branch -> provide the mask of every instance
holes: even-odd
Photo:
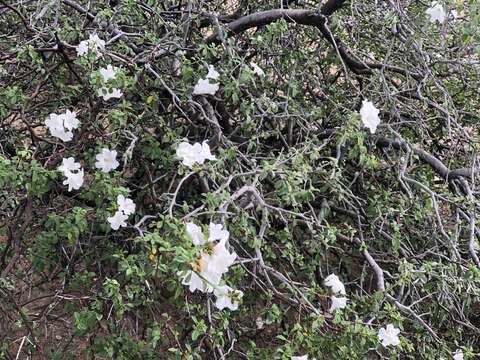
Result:
[[[390,139],[381,137],[377,137],[375,144],[380,147],[392,147],[396,149],[401,149],[407,152],[411,149],[411,151],[415,154],[424,162],[430,165],[435,172],[442,178],[447,181],[452,180],[458,178],[470,178],[479,171],[474,172],[469,168],[462,168],[451,170],[440,160],[436,157],[424,150],[420,148],[411,146],[406,142],[402,140],[398,139]]]

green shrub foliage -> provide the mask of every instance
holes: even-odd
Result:
[[[181,0],[46,0],[30,1],[0,0],[0,359],[256,359],[474,359],[480,357],[480,254],[479,156],[480,150],[480,6],[477,0],[396,1]]]

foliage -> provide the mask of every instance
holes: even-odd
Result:
[[[94,359],[284,359],[305,355],[310,359],[449,359],[460,349],[467,360],[480,356],[480,272],[479,247],[480,59],[480,4],[475,0],[443,0],[433,4],[415,1],[294,1],[114,0],[0,1],[0,281],[0,358]],[[236,290],[238,310],[218,309],[218,292],[190,292],[180,274],[195,272],[213,244],[193,244],[186,223],[196,223],[207,238],[212,235],[209,223],[222,224],[228,231],[227,251],[236,253],[235,263],[222,273],[222,285]],[[384,327],[393,335],[384,347],[378,333]],[[332,311],[332,296],[340,297],[347,303]],[[72,169],[57,169],[70,157]],[[438,20],[432,20],[427,9],[434,9]]]

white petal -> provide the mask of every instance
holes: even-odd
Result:
[[[256,63],[252,62],[250,64],[252,68],[254,73],[259,76],[261,77],[265,76],[265,73]]]
[[[199,226],[193,223],[189,222],[187,223],[186,224],[186,229],[187,233],[190,237],[194,245],[203,245],[205,244],[205,240],[203,235],[202,230]]]
[[[75,161],[73,157],[68,157],[70,158],[63,158],[62,163],[57,169],[65,174],[67,172],[71,172],[79,170],[81,166],[80,163],[76,162]]]
[[[338,293],[343,295],[346,293],[344,285],[340,280],[335,274],[331,274],[324,280],[324,285],[330,287],[333,293]]]
[[[461,349],[457,349],[453,355],[453,360],[463,360],[464,358],[463,351]]]
[[[222,241],[226,241],[229,237],[229,233],[227,230],[223,230],[223,225],[221,224],[210,223],[209,226],[209,236],[208,241],[211,242],[218,240]]]
[[[346,307],[346,304],[348,299],[345,297],[338,297],[332,296],[331,299],[332,302],[329,311],[331,313],[338,309],[342,309]]]
[[[213,65],[208,65],[208,74],[206,75],[206,79],[218,80],[216,79],[218,79],[220,75],[215,69]]]
[[[379,110],[373,105],[373,103],[365,99],[362,103],[362,107],[360,111],[361,118],[363,123],[364,127],[368,128],[373,135],[376,131],[377,127],[380,123],[380,119],[378,115],[379,114]]]
[[[217,92],[219,88],[219,84],[215,83],[211,84],[208,79],[199,79],[193,90],[193,94],[196,95],[213,95]]]

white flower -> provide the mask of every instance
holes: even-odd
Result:
[[[445,10],[443,6],[437,2],[432,2],[430,7],[425,11],[426,13],[430,18],[430,22],[435,23],[433,22],[439,21],[437,22],[442,23],[446,20],[447,16]]]
[[[365,99],[362,103],[362,107],[360,111],[361,119],[363,123],[364,127],[366,127],[370,130],[371,134],[375,133],[378,125],[380,124],[379,111],[373,104],[373,103]]]
[[[344,285],[340,280],[335,274],[331,274],[324,280],[324,285],[330,287],[333,293],[338,294],[342,294],[342,295],[346,294]]]
[[[76,47],[76,51],[78,56],[83,56],[87,54],[89,49],[89,47],[88,40],[82,40]]]
[[[95,167],[101,170],[102,172],[107,173],[115,169],[119,166],[119,162],[116,160],[117,152],[116,150],[110,150],[106,148],[103,148],[101,152],[102,153],[97,154],[96,157],[97,162],[95,163]]]
[[[84,40],[79,43],[76,48],[77,54],[78,56],[82,56],[86,55],[89,51],[95,52],[97,54],[97,58],[101,53],[103,50],[104,52],[105,45],[105,41],[99,38],[97,34],[93,33],[92,35],[91,33],[88,40]]]
[[[302,355],[304,356],[293,356],[292,355],[291,360],[308,360],[308,356],[306,355]]]
[[[206,79],[208,79],[217,80],[220,76],[220,75],[215,69],[213,65],[208,65],[208,74],[206,75]]]
[[[71,172],[79,170],[81,167],[80,163],[76,162],[75,161],[73,157],[68,157],[70,158],[63,158],[62,163],[57,169],[63,173],[66,174],[67,172]]]
[[[109,64],[106,68],[102,68],[99,70],[104,82],[107,82],[116,78],[116,76],[118,69],[117,67],[113,67],[113,66]]]
[[[346,307],[346,304],[348,299],[345,297],[338,297],[332,296],[331,299],[332,303],[330,308],[329,311],[331,313],[338,309],[342,309]]]
[[[117,198],[118,210],[123,212],[126,215],[130,215],[134,213],[135,211],[136,206],[134,202],[130,199],[126,198],[122,195],[118,195]]]
[[[463,360],[464,358],[463,351],[461,349],[457,349],[453,355],[453,359],[456,360]]]
[[[205,239],[201,228],[197,225],[193,223],[189,222],[187,223],[186,224],[186,229],[187,233],[191,238],[193,244],[196,245],[204,245],[205,243]]]
[[[201,144],[197,142],[192,145],[186,142],[180,143],[176,151],[176,155],[182,159],[182,163],[186,166],[191,168],[195,163],[202,164],[207,160],[214,160],[217,158],[211,154],[209,144],[205,141]]]
[[[211,84],[208,79],[199,79],[193,90],[193,94],[196,95],[213,95],[217,92],[219,88],[219,84],[215,83]]]
[[[123,96],[123,92],[120,89],[116,88],[112,88],[110,91],[108,88],[104,87],[97,89],[97,94],[98,96],[103,98],[104,101],[107,101],[112,98],[119,98]]]
[[[265,76],[265,73],[262,68],[259,67],[256,63],[252,62],[251,61],[250,65],[252,68],[253,72],[257,75],[261,77]]]
[[[68,185],[68,191],[77,190],[82,186],[84,179],[84,171],[85,170],[81,169],[79,171],[75,173],[68,171],[63,174],[67,177],[66,178],[63,182],[64,185]]]
[[[391,346],[390,345],[394,346],[398,346],[400,344],[400,340],[398,336],[400,332],[399,328],[395,328],[392,324],[388,324],[385,328],[381,328],[378,333],[378,339],[383,343],[381,344],[385,347]]]
[[[51,113],[45,120],[45,124],[48,128],[52,136],[56,137],[60,139],[65,142],[72,140],[73,136],[72,131],[66,131],[64,125],[64,117],[59,115]]]
[[[69,130],[77,129],[80,123],[80,122],[76,116],[76,112],[72,112],[67,109],[65,113],[60,115],[59,115],[63,120],[64,127]]]
[[[107,220],[110,224],[110,225],[113,230],[117,230],[121,227],[125,227],[127,226],[126,221],[128,219],[128,215],[125,214],[121,211],[119,210],[115,212],[115,213],[112,217],[108,217]]]
[[[240,300],[243,296],[243,292],[239,290],[234,290],[230,287],[226,285],[222,286],[219,286],[214,289],[214,295],[216,296],[216,300],[215,305],[218,309],[222,310],[225,308],[232,310],[237,310]]]
[[[210,223],[209,226],[209,236],[208,240],[211,242],[218,240],[223,241],[227,240],[229,236],[229,232],[227,230],[223,230],[223,225],[221,224]]]

